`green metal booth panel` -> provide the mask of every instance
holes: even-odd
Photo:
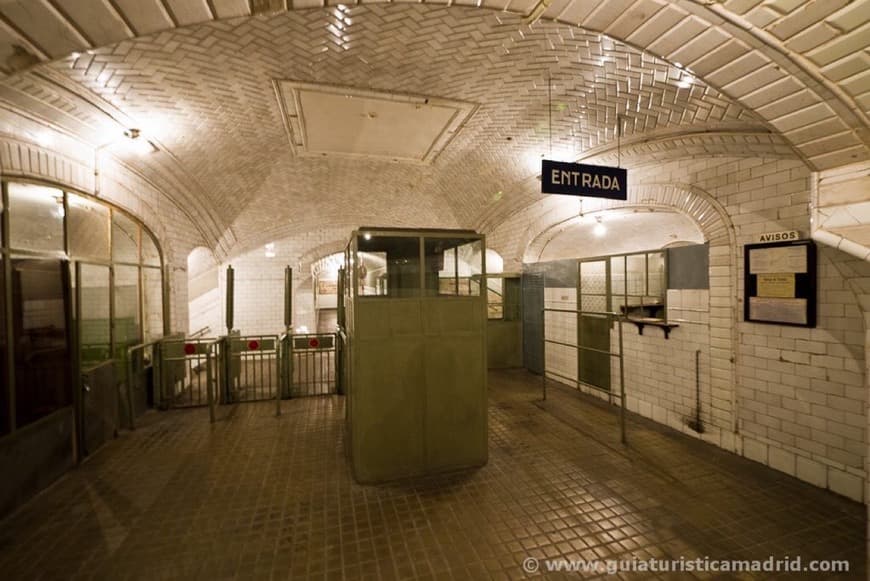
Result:
[[[487,458],[486,370],[486,301],[480,289],[484,274],[482,237],[471,232],[439,231],[400,231],[379,229],[371,232],[371,244],[365,245],[361,236],[355,235],[351,242],[347,270],[351,282],[345,286],[348,378],[348,419],[349,449],[354,475],[359,482],[374,483],[486,464]],[[367,257],[366,248],[379,248],[375,262]],[[398,274],[389,272],[398,263]]]

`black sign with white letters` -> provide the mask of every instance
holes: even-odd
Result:
[[[614,167],[588,165],[547,160],[542,160],[542,193],[604,198],[618,200],[627,200],[627,170]]]

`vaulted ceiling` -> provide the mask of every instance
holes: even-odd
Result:
[[[22,0],[0,2],[0,61],[7,76],[0,84],[0,104],[50,126],[84,148],[99,146],[122,127],[139,127],[159,148],[143,158],[115,150],[110,153],[176,194],[196,217],[206,243],[231,253],[318,228],[380,223],[401,226],[475,227],[493,223],[535,198],[537,165],[542,154],[575,159],[614,148],[618,115],[623,125],[622,143],[671,155],[751,146],[790,149],[812,167],[825,168],[868,158],[866,117],[870,104],[867,2],[802,3],[788,0],[699,2],[553,0],[536,24],[523,21],[535,2],[483,2],[493,10],[457,6],[380,4],[324,6],[296,0],[288,12],[285,2],[207,0]],[[334,155],[300,156],[276,87],[283,80],[469,103],[477,109],[434,159],[419,163]],[[696,149],[672,147],[693,138]],[[648,163],[654,156],[624,160],[628,163]]]

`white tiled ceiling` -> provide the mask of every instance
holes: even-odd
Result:
[[[186,202],[242,247],[328,224],[390,223],[394,225],[469,226],[497,222],[500,213],[535,195],[527,186],[540,154],[549,152],[547,77],[553,77],[553,152],[569,158],[614,143],[617,113],[625,116],[625,141],[639,141],[668,134],[665,141],[705,129],[735,135],[731,148],[749,134],[764,147],[787,149],[780,138],[767,132],[779,130],[812,165],[825,168],[867,157],[867,11],[835,1],[809,11],[796,2],[697,2],[554,0],[542,21],[530,27],[521,22],[535,2],[483,2],[483,6],[507,11],[405,4],[332,7],[283,13],[285,2],[254,1],[257,16],[250,19],[251,4],[243,0],[114,0],[108,3],[67,0],[16,0],[0,3],[0,64],[9,72],[30,66],[34,59],[59,59],[10,76],[0,86],[0,99],[96,145],[106,126],[135,124],[150,132],[162,151],[141,161],[142,172],[157,183],[182,189]],[[435,96],[477,103],[482,107],[431,167],[405,167],[390,163],[341,159],[299,160],[288,143],[272,83],[281,78]],[[680,68],[604,36],[577,28],[576,24],[622,39],[679,63]],[[810,47],[807,35],[820,25],[834,35]],[[702,151],[715,154],[718,141],[703,138]],[[295,9],[310,6],[297,0]]]

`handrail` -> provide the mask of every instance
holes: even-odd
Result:
[[[187,335],[188,338],[199,338],[203,337],[207,333],[211,331],[210,326],[205,326],[194,332]]]

